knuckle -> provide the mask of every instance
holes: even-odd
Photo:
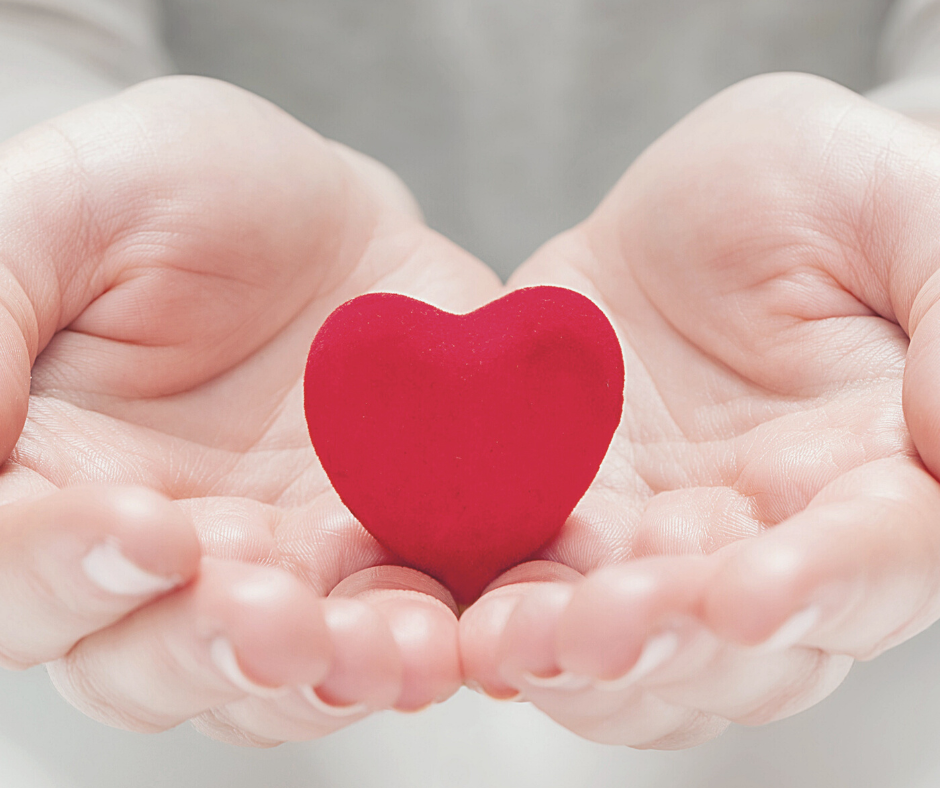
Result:
[[[28,567],[16,579],[14,592],[0,623],[0,667],[16,670],[28,668],[57,658],[71,648],[83,626],[89,626],[87,611],[82,611],[73,597],[59,589],[55,581]]]
[[[192,719],[193,728],[209,738],[224,743],[239,746],[257,748],[271,748],[284,743],[279,740],[266,738],[247,731],[229,718],[223,708],[209,710]]]
[[[687,720],[669,733],[653,741],[645,742],[634,746],[641,749],[672,750],[686,749],[703,744],[717,737],[729,727],[730,721],[720,716],[690,709]]]
[[[0,669],[12,671],[22,671],[40,664],[40,661],[8,647],[6,644],[0,643]]]
[[[834,655],[814,649],[803,649],[806,657],[801,666],[796,668],[789,681],[784,682],[772,692],[762,695],[746,710],[731,717],[734,722],[749,726],[757,726],[789,717],[814,705],[834,691],[844,678],[853,660],[847,657]]]
[[[47,668],[51,679],[58,692],[70,703],[89,717],[111,726],[135,732],[146,733],[162,732],[177,725],[179,720],[167,720],[137,701],[121,697],[107,677],[99,675],[86,664],[87,660],[82,656],[72,654],[47,664]]]

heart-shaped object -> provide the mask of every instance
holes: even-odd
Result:
[[[624,369],[621,348],[611,324],[595,304],[581,294],[559,287],[542,286],[517,290],[466,315],[451,314],[409,297],[387,293],[366,294],[344,303],[328,317],[314,339],[307,362],[304,385],[306,419],[313,446],[336,492],[352,513],[377,540],[406,563],[437,578],[450,589],[459,603],[470,603],[497,574],[532,555],[554,538],[595,477],[619,422],[623,405]]]

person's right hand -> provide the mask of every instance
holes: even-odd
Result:
[[[910,638],[940,618],[940,254],[940,146],[935,132],[820,78],[782,74],[748,80],[707,101],[648,148],[588,220],[546,245],[511,277],[509,287],[549,283],[580,289],[605,309],[619,333],[627,372],[624,416],[601,470],[560,535],[533,562],[508,571],[460,620],[466,679],[500,698],[520,693],[575,732],[601,742],[663,748],[689,747],[719,734],[730,722],[762,725],[810,707],[836,689],[854,659],[869,659]]]
[[[188,77],[155,81],[41,125],[0,147],[0,452],[7,460],[0,471],[0,664],[14,668],[46,662],[60,693],[91,716],[122,727],[152,732],[192,718],[209,736],[257,745],[313,737],[379,708],[415,709],[451,694],[461,683],[453,600],[438,583],[414,571],[381,566],[388,557],[343,508],[317,462],[304,425],[301,382],[307,348],[321,321],[338,303],[371,289],[405,292],[455,312],[472,308],[498,295],[499,280],[483,265],[427,229],[403,186],[379,165],[321,138],[265,101],[222,83]]]

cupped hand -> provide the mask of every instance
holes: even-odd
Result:
[[[743,82],[700,107],[641,156],[590,219],[542,248],[510,281],[512,287],[551,282],[582,290],[605,309],[619,332],[627,370],[625,414],[601,471],[555,543],[535,562],[507,572],[461,619],[461,645],[468,680],[497,698],[521,695],[579,734],[600,741],[661,748],[690,746],[716,735],[731,721],[754,725],[787,716],[820,700],[839,684],[854,658],[867,659],[916,634],[940,616],[940,487],[931,474],[940,477],[940,234],[940,136],[831,83],[805,76],[776,75]]]
[[[229,741],[264,744],[319,735],[380,708],[414,709],[451,694],[461,683],[455,607],[446,589],[418,572],[386,566],[388,558],[342,506],[315,459],[303,417],[302,375],[307,349],[321,321],[339,303],[370,288],[405,292],[455,312],[472,309],[498,293],[499,282],[487,268],[425,228],[405,188],[377,163],[322,139],[265,101],[230,86],[193,77],[155,81],[42,125],[0,147],[0,450],[7,459],[0,473],[0,661],[10,668],[45,662],[61,694],[93,717],[134,730],[160,730],[192,718],[203,732]]]

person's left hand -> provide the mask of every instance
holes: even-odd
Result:
[[[940,473],[940,275],[940,140],[934,132],[820,79],[780,75],[744,82],[705,104],[647,150],[588,221],[543,247],[509,282],[512,287],[554,282],[585,292],[607,311],[620,335],[627,371],[624,417],[601,471],[556,541],[534,562],[508,571],[461,619],[462,656],[467,680],[495,697],[522,696],[574,731],[597,741],[661,748],[687,747],[717,735],[731,721],[754,725],[787,716],[818,702],[840,683],[855,658],[868,659],[917,633],[940,616],[940,486],[926,469]]]

